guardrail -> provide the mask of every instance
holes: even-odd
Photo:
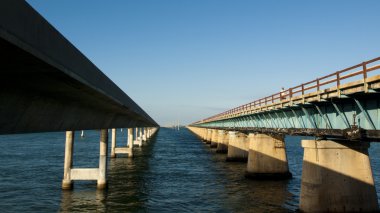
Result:
[[[263,107],[271,104],[280,103],[284,101],[291,101],[295,97],[301,95],[303,96],[315,92],[319,92],[324,89],[335,86],[338,92],[344,80],[351,79],[351,80],[355,77],[359,77],[359,80],[362,80],[364,85],[364,92],[368,92],[368,86],[367,81],[368,73],[380,69],[380,64],[368,66],[376,62],[380,62],[380,56],[371,60],[367,61],[361,63],[325,76],[316,79],[288,89],[254,101],[229,110],[224,112],[202,120],[196,122],[193,124],[208,122],[222,119],[228,117],[232,117],[243,112],[247,111],[252,110],[259,107]]]

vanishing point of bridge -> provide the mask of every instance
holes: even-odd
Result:
[[[380,57],[365,62],[283,91],[199,121],[189,125],[189,129],[197,135],[219,153],[227,153],[227,161],[242,161],[247,162],[246,176],[255,179],[286,179],[292,176],[289,171],[284,138],[288,135],[314,136],[310,139],[302,140],[302,146],[304,150],[300,199],[300,210],[307,212],[369,212],[378,210],[378,202],[370,163],[368,155],[369,142],[380,141],[380,74]]]

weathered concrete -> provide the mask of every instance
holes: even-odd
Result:
[[[142,141],[139,135],[140,135],[140,128],[135,128],[135,135],[136,137],[134,141],[134,145],[136,145],[140,147],[142,146]]]
[[[227,156],[226,161],[232,161],[247,162],[248,156],[249,144],[247,140],[247,136],[245,134],[233,131],[229,131],[229,140]]]
[[[97,182],[97,188],[99,189],[103,189],[107,187],[107,177],[106,179],[107,171],[107,161],[108,137],[108,133],[106,129],[102,129],[101,131],[100,129],[100,147],[99,166],[99,174]]]
[[[212,129],[207,129],[206,139],[205,143],[206,141],[206,144],[211,144],[212,133]]]
[[[112,129],[112,136],[111,153],[111,158],[115,158],[117,155],[118,154],[127,154],[129,158],[130,157],[133,157],[133,128],[129,128],[127,132],[126,145],[127,146],[117,147],[116,144],[116,133],[117,135],[116,129]],[[132,144],[132,145],[128,145],[131,144]],[[131,142],[132,140],[132,143]]]
[[[218,130],[218,139],[217,143],[218,142],[216,150],[216,153],[223,153],[223,154],[227,153],[228,149],[228,139],[229,137],[227,132],[223,130]]]
[[[67,131],[66,134],[65,152],[64,171],[64,175],[62,183],[62,189],[72,189],[73,185],[73,180],[97,180],[97,189],[103,189],[107,187],[107,180],[106,176],[107,172],[107,160],[108,138],[108,133],[107,129],[101,129],[100,132],[100,140],[99,163],[99,168],[72,168],[73,161],[72,157],[73,153],[74,131]]]
[[[142,128],[142,141],[145,141],[143,142],[147,141],[147,128]]]
[[[103,73],[26,2],[18,0],[1,0],[0,5],[0,50],[2,57],[1,63],[0,94],[0,134],[55,131],[78,130],[114,128],[121,128],[141,126],[159,126],[156,122]]]
[[[116,149],[116,129],[114,128],[112,129],[111,144],[111,153],[110,157],[113,158],[117,157],[116,156],[115,147]]]
[[[73,162],[73,155],[74,131],[67,131],[66,134],[65,149],[64,168],[64,172],[62,184],[62,189],[72,189],[73,185],[71,177],[71,170]]]
[[[218,130],[216,129],[212,129],[211,132],[211,139],[210,148],[217,148],[218,140]]]
[[[368,150],[369,144],[364,142],[345,142],[326,140],[303,140],[302,143],[304,150],[300,204],[300,210],[306,212],[373,212],[378,210],[377,196],[368,155]]]
[[[128,149],[128,157],[133,157],[133,128],[128,128],[128,139],[127,143]]]
[[[293,177],[289,171],[288,164],[285,147],[284,136],[282,135],[276,135],[256,134],[250,133],[248,137],[249,143],[249,153],[247,167],[246,177],[257,179],[287,179]]]
[[[76,169],[71,169],[71,178],[74,180],[98,180],[99,174],[99,169],[97,168],[74,168]]]

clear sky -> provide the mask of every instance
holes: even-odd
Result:
[[[177,119],[184,125],[279,91],[282,86],[288,88],[361,62],[380,56],[380,1],[374,0],[328,0],[322,1],[290,0],[286,1],[274,0],[250,1],[236,0],[118,0],[109,1],[93,0],[53,0],[49,1],[29,0],[27,1],[137,103],[161,125],[173,124]]]

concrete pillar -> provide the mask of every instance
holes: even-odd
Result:
[[[128,157],[133,157],[133,128],[128,128],[128,142],[127,140]]]
[[[244,134],[237,132],[233,131],[229,131],[229,141],[227,155],[226,161],[228,161],[247,162],[248,156],[248,148],[244,147],[247,146],[246,136]]]
[[[142,139],[143,141],[147,141],[147,128],[143,127],[142,130]]]
[[[143,137],[143,128],[139,128],[139,140],[142,141]]]
[[[205,142],[206,141],[207,133],[207,129],[203,128],[199,128],[200,130],[200,137],[202,142]]]
[[[151,135],[151,130],[149,126],[147,129],[147,140],[150,139]]]
[[[112,130],[111,148],[111,156],[109,157],[114,158],[116,157],[115,149],[116,145],[116,130],[114,127]]]
[[[210,147],[213,148],[217,148],[218,140],[218,130],[216,129],[212,129],[211,132],[211,140]]]
[[[133,140],[134,145],[140,146],[139,141],[139,129],[137,128],[135,128],[135,135],[134,142]]]
[[[289,172],[288,163],[285,147],[284,136],[282,135],[278,135],[256,134],[250,133],[248,137],[249,141],[249,153],[247,167],[246,177],[257,179],[287,179],[292,177],[291,173]]]
[[[139,131],[138,133],[139,129],[137,128],[135,128],[135,140],[139,139],[138,138],[138,137]]]
[[[338,141],[326,140],[302,140],[302,145],[304,151],[302,177],[300,201],[300,210],[304,212],[373,212],[378,211],[377,193],[376,194],[368,152],[369,143],[363,142]]]
[[[226,138],[228,138],[228,134],[226,134],[226,131],[222,130],[218,130],[218,142],[217,146],[216,153],[227,153],[228,149],[228,145],[226,143]]]
[[[72,189],[73,184],[71,178],[71,170],[73,162],[73,152],[74,134],[75,136],[74,131],[66,131],[65,151],[64,166],[64,172],[62,184],[62,189]]]
[[[107,187],[107,181],[106,177],[107,171],[107,158],[108,138],[108,133],[107,129],[103,129],[101,130],[100,131],[100,147],[99,166],[99,174],[97,182],[97,188],[99,189],[103,189]]]
[[[142,146],[142,133],[140,128],[136,128],[136,137],[134,141],[134,145],[135,144],[140,147]]]
[[[129,158],[133,157],[133,128],[128,128],[128,134],[127,138],[128,136],[127,143],[127,153]]]
[[[206,142],[205,140],[206,144],[210,144],[211,142],[212,130],[211,129],[207,129]]]

